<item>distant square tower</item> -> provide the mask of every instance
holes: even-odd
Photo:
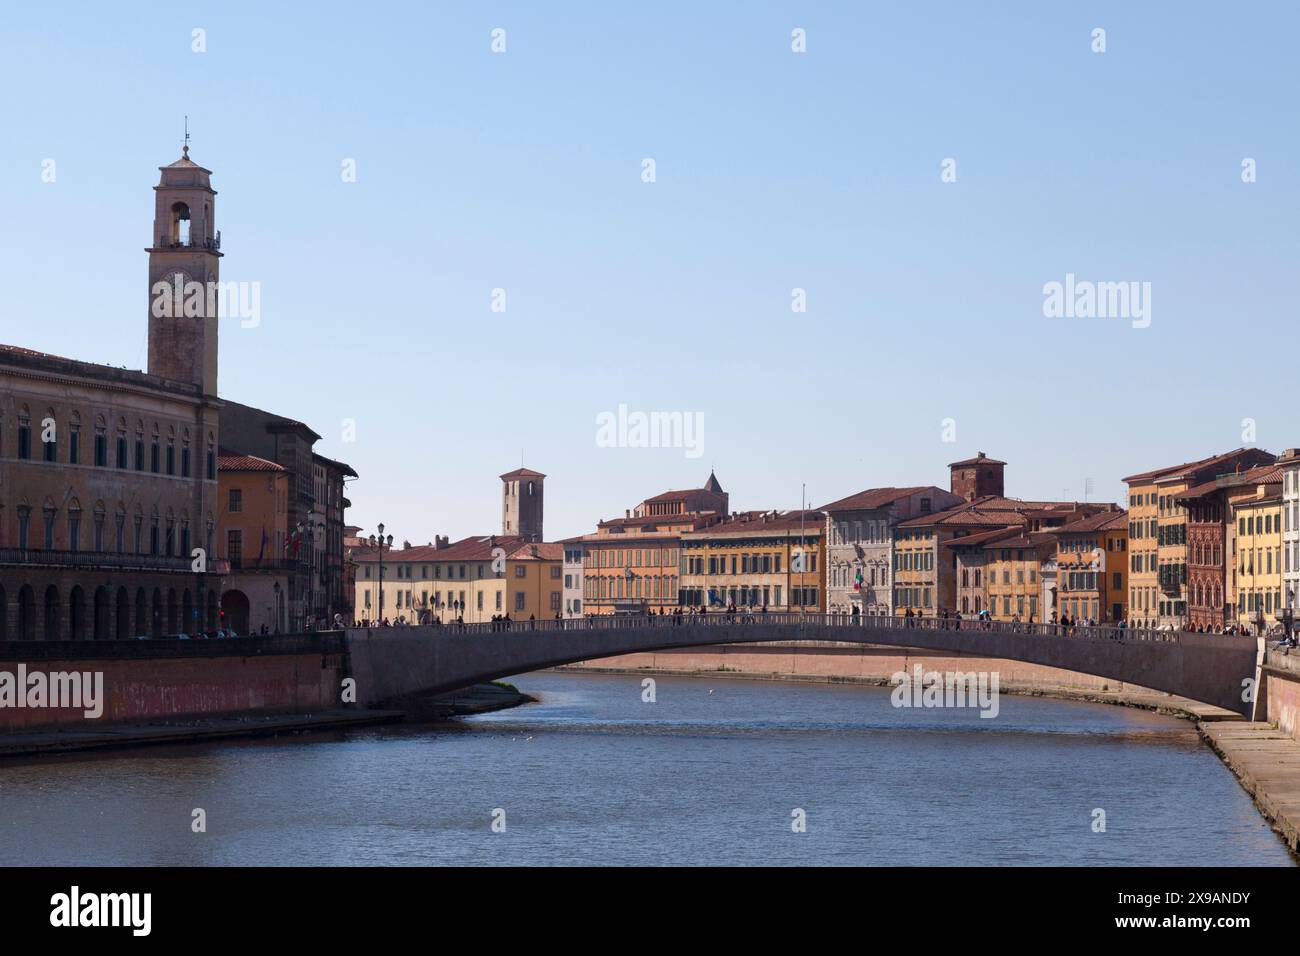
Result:
[[[987,457],[981,450],[976,457],[956,462],[950,464],[950,489],[952,493],[960,496],[969,501],[979,497],[992,495],[1000,497],[1004,495],[1004,469],[1007,463]]]
[[[525,541],[543,541],[543,508],[545,475],[537,471],[521,468],[500,476],[503,486],[502,535],[522,537]]]

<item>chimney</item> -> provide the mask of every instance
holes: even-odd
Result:
[[[449,545],[449,536],[441,536],[435,535],[434,545],[435,549],[446,549]]]

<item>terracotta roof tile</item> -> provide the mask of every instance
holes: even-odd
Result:
[[[869,510],[882,507],[905,497],[929,490],[943,491],[932,486],[915,486],[911,487],[885,487],[868,489],[822,506],[821,511]]]
[[[225,471],[287,472],[286,468],[276,463],[257,456],[233,453],[222,449],[218,455],[218,471]]]
[[[778,532],[802,532],[809,537],[819,536],[823,530],[824,512],[816,510],[799,511],[799,510],[784,512],[745,512],[732,516],[728,519],[697,531],[684,533],[681,537],[696,540],[718,537],[758,536]]]
[[[1100,531],[1117,530],[1127,528],[1128,520],[1128,511],[1118,511],[1116,512],[1105,512],[1073,522],[1057,528],[1049,529],[1049,533],[1056,534],[1090,533]]]
[[[1168,480],[1187,473],[1201,471],[1227,462],[1239,455],[1253,451],[1266,455],[1271,454],[1261,449],[1238,448],[1231,451],[1188,462],[1131,475],[1122,479],[1126,484],[1147,483],[1159,480]]]
[[[1008,536],[1021,534],[1021,527],[1005,527],[992,530],[968,534],[956,537],[943,542],[943,546],[956,548],[957,547],[980,546],[990,541],[999,540]]]

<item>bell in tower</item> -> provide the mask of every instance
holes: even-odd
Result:
[[[210,185],[211,172],[190,160],[186,143],[181,159],[161,168],[161,181],[155,188],[155,220],[151,246],[147,248],[150,297],[148,348],[148,373],[198,387],[203,395],[216,396],[218,365],[217,292],[219,280],[220,234],[214,230],[215,191]]]

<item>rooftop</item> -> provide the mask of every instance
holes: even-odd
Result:
[[[869,510],[879,508],[911,495],[929,490],[942,490],[927,486],[914,486],[910,487],[885,487],[868,489],[822,506],[823,511]]]
[[[1128,476],[1121,480],[1129,484],[1172,480],[1209,469],[1227,463],[1237,456],[1254,452],[1261,456],[1274,457],[1262,449],[1249,449],[1242,447],[1231,451],[1188,462],[1156,469]]]
[[[979,465],[984,464],[1006,466],[1006,462],[990,458],[981,450],[975,457],[951,463],[950,462],[949,468],[958,467]]]
[[[257,456],[234,453],[224,449],[219,449],[217,462],[219,471],[287,472],[286,468],[276,463]]]

